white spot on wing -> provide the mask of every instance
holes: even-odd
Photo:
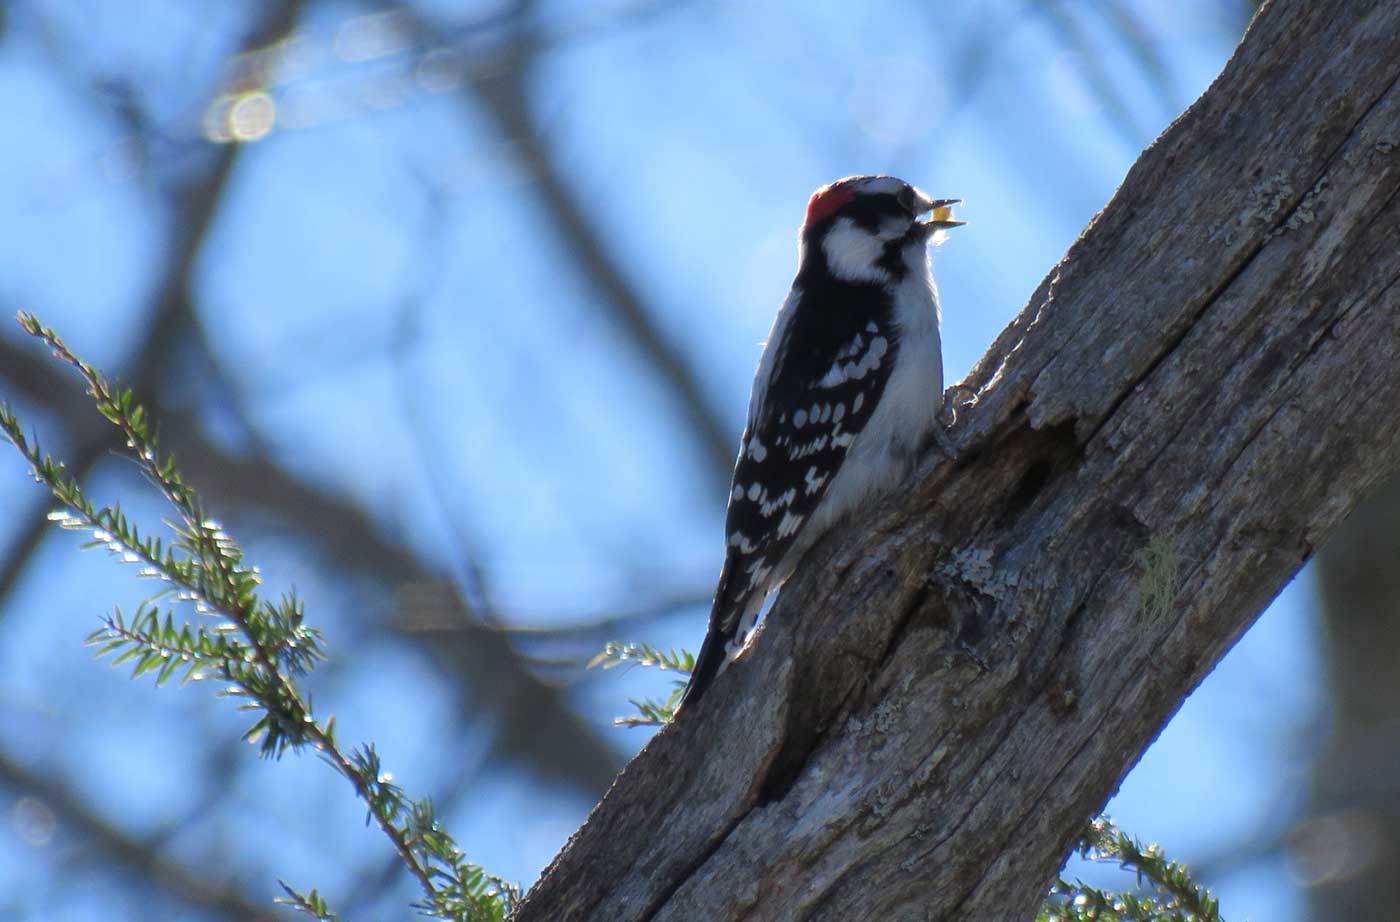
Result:
[[[844,403],[837,403],[835,406],[832,417],[833,421],[839,423],[844,417],[846,410]]]
[[[749,561],[745,567],[745,572],[748,576],[747,585],[748,590],[761,586],[768,578],[774,568],[765,557],[759,556]],[[741,635],[751,629],[757,614],[756,609],[749,618],[741,624]],[[761,610],[761,601],[759,606]]]
[[[777,528],[777,534],[781,537],[786,537],[794,533],[804,520],[805,516],[799,515],[794,515],[790,512],[785,511],[784,515]]]
[[[753,438],[749,444],[748,449],[749,456],[755,461],[760,462],[764,461],[767,455],[767,449],[757,438]]]
[[[800,460],[825,449],[830,441],[830,435],[825,434],[809,442],[799,445],[793,446],[788,453],[790,460]]]
[[[858,393],[853,402],[852,409],[852,413],[859,413],[862,407],[864,400],[864,393]]]
[[[731,501],[736,501],[742,498],[744,494],[744,490],[742,485],[736,483],[731,493]]]
[[[818,387],[825,388],[831,388],[841,385],[846,379],[846,370],[849,366],[837,360],[828,370],[818,382]]]
[[[760,514],[766,517],[772,516],[777,510],[785,508],[792,503],[796,496],[796,487],[789,489],[770,501],[763,502],[760,507]]]
[[[807,414],[806,410],[798,410],[793,417],[793,422],[795,427],[800,429],[807,423]]]
[[[842,362],[839,357],[817,383],[817,387],[828,388],[835,387],[851,379],[859,380],[864,378],[866,374],[880,366],[882,358],[888,351],[888,340],[882,336],[875,336],[858,362]],[[814,411],[813,416],[817,415]]]

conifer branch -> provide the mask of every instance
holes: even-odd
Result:
[[[162,454],[148,415],[130,390],[111,387],[98,370],[77,357],[53,331],[31,314],[21,313],[18,320],[27,333],[45,342],[57,358],[79,371],[99,412],[120,431],[143,473],[177,512],[179,521],[169,523],[175,540],[147,537],[115,506],[98,508],[88,499],[80,483],[30,439],[8,405],[0,404],[0,429],[30,463],[34,477],[51,491],[62,507],[49,516],[62,528],[89,531],[93,537],[84,547],[105,547],[124,561],[139,565],[138,576],[162,581],[165,586],[128,618],[117,608],[88,639],[99,655],[114,655],[114,665],[131,661],[133,677],[154,672],[158,686],[183,669],[181,684],[215,676],[225,685],[223,695],[244,699],[241,708],[262,712],[244,737],[259,744],[263,757],[279,757],[288,749],[311,748],[348,780],[425,894],[419,908],[429,915],[465,922],[501,922],[520,899],[518,889],[467,861],[436,819],[430,800],[411,800],[382,768],[372,743],[346,750],[336,741],[334,716],[320,722],[295,682],[325,656],[320,633],[305,624],[302,602],[292,593],[275,603],[259,598],[260,571],[246,564],[237,542],[205,513],[196,491],[182,479],[172,456]],[[336,919],[315,889],[304,895],[284,885],[288,904],[320,919]],[[213,625],[177,621],[174,612],[156,604],[166,596],[193,606],[196,614],[226,619]]]

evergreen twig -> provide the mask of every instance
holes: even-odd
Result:
[[[1122,831],[1106,816],[1092,821],[1077,845],[1080,854],[1091,861],[1114,862],[1135,874],[1140,888],[1145,883],[1151,886],[1151,893],[1109,892],[1077,880],[1073,882],[1058,877],[1036,918],[1038,922],[1161,922],[1222,922],[1217,901],[1207,890],[1196,883],[1184,865],[1167,859],[1159,846],[1143,844]]]
[[[430,800],[410,800],[382,769],[372,743],[346,750],[336,741],[334,716],[320,723],[295,681],[325,656],[319,631],[305,625],[302,602],[290,593],[274,604],[259,597],[260,572],[244,562],[241,549],[217,522],[206,516],[196,491],[182,480],[172,456],[162,455],[148,416],[129,390],[112,388],[95,367],[82,361],[32,314],[19,314],[21,327],[50,346],[56,357],[79,371],[99,412],[121,432],[143,472],[178,514],[179,521],[170,523],[174,541],[144,536],[117,506],[95,508],[77,481],[28,437],[8,405],[0,404],[0,429],[30,463],[34,477],[51,491],[62,507],[49,517],[62,527],[89,531],[93,537],[84,547],[105,547],[124,561],[140,565],[139,575],[167,584],[128,618],[117,608],[88,639],[100,656],[114,653],[114,664],[133,661],[133,677],[154,671],[158,686],[180,671],[182,683],[215,677],[226,686],[222,694],[245,699],[240,708],[261,712],[244,737],[258,743],[265,758],[310,746],[352,785],[425,894],[418,908],[440,918],[470,922],[500,922],[516,907],[520,890],[467,861],[437,820]],[[303,895],[284,884],[286,903],[321,920],[336,919],[315,889]],[[166,597],[192,605],[197,614],[225,619],[212,625],[180,621],[156,603]]]
[[[588,668],[600,667],[606,670],[617,666],[634,667],[650,667],[678,673],[681,677],[674,680],[674,688],[665,701],[650,699],[628,699],[638,713],[614,718],[613,725],[631,727],[664,725],[673,717],[688,678],[694,667],[694,657],[689,651],[672,649],[664,651],[643,642],[627,643],[611,641],[587,663]]]

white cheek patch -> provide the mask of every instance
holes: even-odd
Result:
[[[861,281],[885,283],[891,279],[889,273],[877,264],[883,256],[886,240],[856,224],[851,218],[844,217],[837,220],[822,240],[821,246],[831,272],[838,278],[849,281]]]

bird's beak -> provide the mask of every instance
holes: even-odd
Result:
[[[930,232],[963,225],[967,222],[954,220],[952,214],[952,206],[961,203],[961,199],[932,199],[919,192],[920,213],[930,213],[928,218],[917,223]]]

